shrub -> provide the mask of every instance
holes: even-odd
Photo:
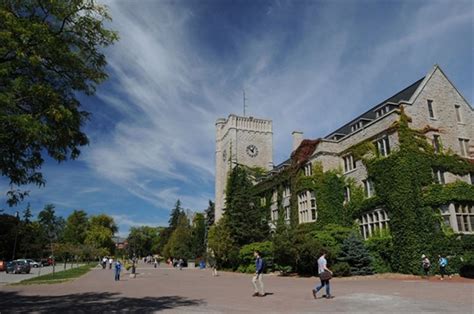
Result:
[[[388,232],[382,232],[378,234],[371,237],[365,241],[365,245],[369,251],[372,258],[372,264],[373,268],[376,273],[383,273],[392,271],[391,265],[391,261],[393,253],[393,247],[392,238]]]
[[[373,273],[373,269],[371,265],[371,258],[369,253],[364,244],[362,239],[357,234],[353,233],[344,241],[341,247],[341,252],[340,257],[337,259],[342,262],[347,262],[350,266],[350,273],[353,275],[369,275]]]
[[[474,279],[474,264],[466,264],[461,267],[459,273],[461,277],[469,278]]]
[[[346,262],[338,262],[333,266],[331,270],[333,271],[334,276],[340,277],[344,277],[352,275],[351,274],[351,269],[350,265]]]
[[[256,250],[260,251],[262,259],[263,258],[267,266],[265,271],[268,271],[269,266],[272,265],[273,259],[273,243],[269,241],[263,242],[257,242],[245,245],[240,249],[239,254],[239,268],[238,266],[239,271],[245,270],[241,272],[255,272],[255,260],[254,253]],[[249,267],[251,270],[253,266],[253,271],[249,271]]]

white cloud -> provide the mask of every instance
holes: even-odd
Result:
[[[355,37],[360,22],[355,16],[357,4],[345,5],[342,13],[340,3],[321,6],[309,6],[300,17],[301,29],[275,32],[261,28],[254,33],[230,32],[229,37],[238,48],[233,59],[211,58],[195,45],[197,41],[192,39],[191,23],[197,16],[179,3],[109,1],[109,5],[114,19],[112,27],[120,32],[121,41],[107,51],[113,89],[99,91],[98,97],[123,115],[123,119],[116,124],[113,131],[95,140],[85,157],[90,166],[101,176],[125,188],[131,193],[161,208],[170,208],[179,197],[187,207],[204,208],[211,194],[214,169],[214,123],[216,118],[232,113],[241,113],[242,104],[241,88],[246,88],[250,114],[274,120],[274,143],[277,163],[290,154],[291,130],[302,129],[308,137],[323,136],[372,105],[390,96],[390,92],[418,79],[450,48],[445,45],[461,28],[472,27],[473,10],[465,10],[466,3],[432,2],[419,7],[409,6],[400,12],[394,12],[391,20],[392,30],[374,42],[366,38],[362,49]],[[288,15],[288,5],[277,4],[268,9],[264,18],[270,19]]]

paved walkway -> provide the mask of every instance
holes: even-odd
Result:
[[[380,279],[367,278],[354,280],[336,278],[331,281],[334,299],[313,299],[311,289],[318,280],[314,278],[293,278],[268,275],[264,277],[266,291],[270,294],[263,298],[252,297],[251,275],[221,272],[218,277],[212,277],[209,270],[185,269],[181,271],[169,268],[165,265],[157,269],[147,266],[138,267],[139,275],[134,280],[124,273],[120,282],[113,281],[113,270],[95,269],[75,281],[52,285],[6,286],[0,287],[0,312],[62,312],[67,311],[96,313],[114,311],[123,312],[128,311],[149,313],[159,311],[167,313],[195,312],[208,313],[307,313],[322,312],[377,313],[386,312],[395,313],[474,313],[474,281],[469,282]]]
[[[16,283],[26,279],[28,279],[42,275],[45,275],[53,272],[53,266],[44,266],[46,267],[32,268],[29,274],[17,274],[7,273],[4,271],[0,272],[0,286],[5,284]],[[55,272],[59,272],[64,270],[64,264],[57,264],[55,267]],[[74,268],[75,268],[84,264],[74,264]],[[66,269],[70,269],[71,265],[67,263]]]

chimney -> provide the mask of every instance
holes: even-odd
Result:
[[[293,146],[292,151],[295,151],[301,143],[303,140],[303,132],[299,131],[293,131],[292,134],[293,142]]]

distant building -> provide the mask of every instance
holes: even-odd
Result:
[[[390,127],[399,119],[399,110],[402,105],[406,114],[412,118],[410,128],[422,129],[428,125],[432,127],[425,134],[427,140],[431,142],[435,150],[443,146],[474,164],[474,111],[472,107],[449,80],[437,64],[427,75],[362,114],[325,137],[314,140],[303,140],[302,132],[293,132],[293,151],[298,150],[298,156],[292,156],[306,161],[300,169],[304,175],[309,176],[315,163],[321,164],[324,170],[342,169],[345,177],[354,179],[356,183],[364,188],[366,197],[372,197],[374,192],[373,184],[367,177],[367,170],[362,162],[346,152],[353,146],[368,140],[373,142],[380,155],[386,156],[399,146],[398,133]],[[266,180],[278,174],[292,164],[291,158],[274,167],[270,167],[271,161],[272,140],[271,121],[230,115],[228,120],[219,119],[216,124],[217,129],[216,160],[216,218],[221,216],[225,201],[224,187],[228,171],[235,162],[250,166],[260,165],[270,170]],[[474,233],[474,204],[460,204],[453,200],[441,207],[441,214],[445,223],[458,233]],[[278,188],[274,188],[270,206],[270,216],[274,227],[276,223],[281,205],[287,222],[291,219],[291,190],[289,182],[282,182]],[[385,209],[381,206],[371,212],[365,214],[358,219],[362,236],[366,238],[378,230],[387,228],[389,219]],[[318,205],[313,191],[302,191],[296,197],[298,212],[298,223],[315,222],[318,218]],[[442,171],[435,171],[434,175],[439,184],[445,184],[460,180],[474,185],[474,173],[462,177]],[[266,150],[265,155],[257,159],[248,151],[255,139],[259,139],[258,146],[264,146]],[[345,193],[346,200],[350,200],[351,192],[348,187]],[[224,155],[232,146],[235,147],[231,156]],[[256,130],[256,121],[264,126]],[[282,199],[279,205],[277,199]]]
[[[115,244],[116,249],[120,249],[122,250],[127,249],[128,245],[128,242],[126,238],[118,237],[113,237],[113,240]]]

